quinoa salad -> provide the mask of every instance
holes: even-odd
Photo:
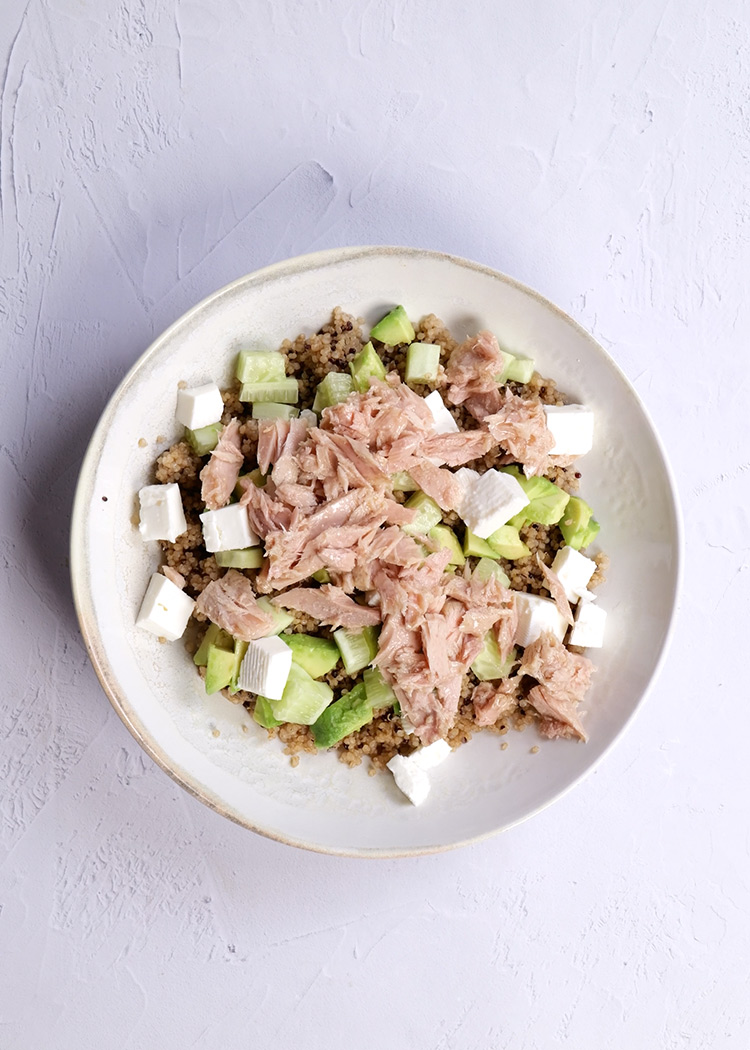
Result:
[[[395,306],[366,335],[364,322],[336,307],[321,330],[272,347],[239,350],[233,387],[221,391],[209,374],[199,387],[178,383],[176,416],[185,436],[157,458],[151,483],[139,491],[142,540],[160,544],[161,569],[151,577],[136,623],[164,641],[182,641],[209,694],[218,692],[251,712],[258,730],[298,764],[301,756],[331,749],[350,767],[367,760],[371,775],[387,768],[408,800],[419,805],[429,794],[431,769],[481,730],[499,735],[531,726],[545,739],[587,740],[583,702],[594,668],[584,650],[602,646],[606,615],[594,595],[606,572],[607,558],[589,547],[600,532],[591,507],[580,495],[580,460],[594,445],[594,417],[589,407],[569,403],[552,380],[541,377],[532,359],[509,352],[485,329],[459,342],[432,313],[413,324],[403,306]]]

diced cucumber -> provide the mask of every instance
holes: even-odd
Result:
[[[221,648],[215,645],[208,646],[205,681],[205,690],[207,694],[213,694],[229,686],[236,669],[236,658],[234,649],[229,650]]]
[[[254,720],[264,728],[269,729],[280,726],[282,722],[273,716],[272,702],[263,696],[257,695],[253,715]]]
[[[270,700],[273,716],[280,721],[298,724],[311,725],[317,720],[333,699],[333,691],[326,683],[316,680],[297,663],[292,662],[289,675],[281,700]]]
[[[285,610],[273,604],[268,597],[262,596],[257,599],[257,604],[273,621],[273,625],[271,630],[269,630],[269,635],[278,635],[293,622],[294,616]]]
[[[464,535],[462,547],[464,555],[482,558],[497,559],[501,556],[489,545],[487,541],[477,536],[467,527]]]
[[[420,488],[407,472],[401,471],[391,476],[391,483],[393,491],[409,492],[416,491]]]
[[[328,570],[325,568],[321,568],[312,574],[312,578],[318,582],[322,584],[326,583],[330,583],[330,576]]]
[[[371,721],[373,716],[373,709],[369,702],[364,684],[359,682],[353,689],[326,708],[312,725],[312,732],[317,747],[322,749],[331,747],[350,734],[358,730]]]
[[[510,360],[506,360],[506,365],[504,373],[504,381],[513,381],[526,384],[530,382],[533,376],[535,368],[535,361],[531,358],[512,355],[508,355]]]
[[[417,491],[406,501],[405,506],[416,511],[415,517],[412,523],[402,526],[404,532],[411,535],[425,535],[442,520],[442,510],[434,500],[421,491]]]
[[[281,635],[281,640],[292,649],[292,660],[316,679],[322,677],[331,671],[339,662],[340,654],[338,646],[332,641],[318,637],[300,633]]]
[[[354,387],[358,392],[363,393],[369,389],[369,380],[371,376],[381,380],[385,379],[386,371],[384,364],[374,348],[372,342],[368,342],[349,364]]]
[[[485,681],[503,678],[509,675],[513,664],[516,658],[516,650],[513,649],[506,660],[502,660],[497,641],[493,631],[488,631],[484,639],[483,648],[471,665],[471,670],[480,681]]]
[[[260,546],[256,547],[234,550],[216,552],[214,556],[218,567],[242,569],[253,569],[262,567],[264,557],[263,550]]]
[[[240,499],[245,491],[245,486],[243,483],[246,481],[252,482],[256,487],[264,487],[266,483],[267,477],[260,472],[259,468],[256,468],[250,472],[239,476],[234,489],[234,496]]]
[[[290,378],[264,383],[246,383],[241,386],[239,394],[239,399],[244,402],[271,402],[287,404],[296,404],[299,398],[298,383],[296,379]]]
[[[378,641],[379,629],[373,626],[367,626],[358,632],[348,631],[344,628],[340,628],[334,632],[333,636],[348,674],[352,675],[371,664],[378,651]]]
[[[440,346],[436,344],[414,342],[407,348],[406,360],[405,379],[407,383],[423,383],[437,379],[440,356]]]
[[[436,525],[427,532],[428,537],[436,543],[440,549],[446,548],[451,551],[451,558],[449,564],[454,565],[461,566],[465,564],[465,557],[462,551],[461,546],[454,532],[450,527],[443,525]]]
[[[487,542],[498,555],[509,560],[515,560],[529,556],[530,552],[529,548],[521,539],[518,529],[508,525],[503,525],[487,538]]]
[[[318,385],[312,409],[317,413],[321,413],[325,408],[330,407],[343,401],[352,393],[354,384],[352,376],[339,372],[330,372]]]
[[[510,587],[510,581],[507,575],[497,562],[485,557],[481,557],[477,563],[471,575],[477,577],[480,581],[485,582],[493,576],[499,580],[503,586]]]
[[[593,510],[585,501],[578,497],[571,497],[559,524],[560,529],[567,545],[578,551],[593,540],[599,531],[599,524],[592,519]]]
[[[185,435],[186,439],[193,449],[196,454],[200,456],[205,456],[215,448],[224,426],[219,422],[194,430],[185,427]]]
[[[366,691],[368,703],[372,707],[373,711],[392,706],[397,703],[396,695],[392,688],[385,680],[379,668],[369,667],[363,671],[363,681]]]
[[[414,340],[415,332],[403,306],[398,305],[381,319],[371,330],[371,337],[387,345],[392,346],[404,343],[410,343]]]
[[[241,384],[268,383],[286,379],[286,358],[281,352],[244,350],[239,353],[237,360],[235,374]]]
[[[233,638],[229,633],[223,630],[215,624],[211,623],[208,627],[198,649],[194,655],[193,659],[196,666],[206,666],[207,662],[209,647],[214,646],[231,651],[233,647]]]
[[[287,420],[297,417],[298,411],[293,405],[270,402],[257,401],[253,404],[252,411],[252,419],[272,419],[276,418]]]

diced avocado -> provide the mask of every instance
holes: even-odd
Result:
[[[253,404],[252,413],[252,419],[273,419],[277,418],[287,420],[297,417],[299,411],[293,405],[270,402],[257,401]]]
[[[235,550],[216,552],[214,556],[218,566],[226,568],[249,569],[261,568],[264,558],[262,547],[257,547]]]
[[[240,475],[237,480],[234,490],[234,496],[240,499],[244,493],[246,481],[252,482],[256,487],[264,487],[266,483],[267,477],[260,472],[258,467],[248,473]]]
[[[373,716],[373,709],[368,700],[364,683],[359,683],[350,691],[326,708],[312,725],[312,732],[317,747],[322,749],[331,747],[350,734],[358,730],[371,721]]]
[[[534,477],[526,478],[517,467],[510,467],[502,468],[503,472],[512,474],[516,478],[530,502],[516,517],[523,515],[525,521],[546,525],[558,523],[563,514],[570,498],[569,494],[548,479],[541,477]]]
[[[239,399],[244,402],[270,402],[288,404],[296,404],[299,397],[298,380],[291,378],[261,383],[246,383],[241,386],[239,393]]]
[[[285,610],[273,604],[268,597],[262,596],[257,599],[257,604],[273,621],[272,629],[269,631],[269,635],[278,635],[293,622],[294,616]]]
[[[498,555],[509,560],[515,560],[529,556],[530,551],[527,545],[521,540],[518,529],[508,525],[503,525],[487,538],[487,542]]]
[[[374,711],[397,704],[395,692],[385,680],[379,668],[369,667],[363,671],[363,681],[366,691],[368,703]]]
[[[454,532],[450,527],[443,525],[436,525],[427,533],[428,537],[436,543],[440,549],[446,548],[451,551],[451,558],[449,564],[460,566],[465,564],[465,557],[462,551],[461,546]]]
[[[357,632],[340,628],[334,632],[333,636],[348,674],[352,675],[371,664],[378,651],[378,627],[368,626]]]
[[[468,557],[472,556],[481,558],[498,559],[501,555],[491,547],[487,541],[477,536],[467,527],[465,531],[462,548],[464,555]]]
[[[335,643],[327,639],[300,633],[280,635],[282,641],[291,648],[293,661],[305,670],[314,678],[321,678],[329,672],[338,664],[340,657],[339,649]]]
[[[406,501],[405,506],[416,511],[415,517],[412,523],[402,526],[403,531],[411,535],[425,535],[442,520],[442,511],[436,502],[421,491],[417,491]]]
[[[234,649],[229,650],[211,644],[208,648],[206,667],[205,688],[207,694],[213,694],[229,686],[235,671],[236,659]]]
[[[240,639],[234,639],[234,649],[235,663],[229,685],[230,693],[237,693],[239,686],[238,680],[242,662],[247,652],[249,643]]]
[[[410,343],[414,340],[415,332],[403,306],[398,305],[381,319],[371,330],[371,337],[387,345],[392,346],[404,343]]]
[[[391,483],[393,491],[409,492],[416,491],[420,488],[407,472],[401,471],[391,476]]]
[[[523,510],[513,517],[506,523],[514,528],[519,529],[525,524],[526,524],[527,520]]]
[[[506,359],[506,365],[504,373],[504,381],[513,381],[526,384],[530,382],[534,373],[534,360],[531,358],[512,355],[508,355],[510,360]]]
[[[274,717],[271,701],[262,696],[257,695],[253,715],[254,720],[264,728],[269,729],[280,726],[283,723]]]
[[[579,550],[592,541],[599,531],[599,524],[592,519],[592,509],[585,501],[578,497],[571,497],[559,522],[560,529],[567,544],[574,549]]]
[[[321,568],[312,574],[312,578],[318,582],[322,584],[330,582],[330,576],[328,570],[325,568]]]
[[[353,391],[354,383],[351,375],[339,372],[329,372],[318,385],[312,409],[317,413],[321,413],[325,408],[333,406],[345,400]]]
[[[369,379],[373,376],[381,380],[385,379],[386,371],[384,364],[374,348],[372,342],[368,342],[349,364],[354,387],[358,392],[363,393],[369,389]]]
[[[292,661],[290,672],[281,699],[269,701],[271,705],[273,716],[280,721],[308,725],[312,725],[333,700],[333,691],[326,683],[316,680],[298,664]]]
[[[205,456],[215,448],[218,442],[219,437],[223,429],[223,425],[219,422],[194,430],[185,427],[185,435],[186,439],[193,449],[196,454],[200,456]]]
[[[282,353],[275,351],[261,351],[243,350],[238,355],[235,373],[237,378],[241,384],[269,383],[286,379],[286,358]]]
[[[481,557],[477,563],[471,575],[477,577],[480,581],[485,582],[492,576],[495,576],[505,588],[510,586],[510,581],[507,575],[498,563],[485,557]]]
[[[233,637],[227,632],[222,630],[217,624],[210,623],[205,633],[200,645],[193,658],[194,662],[197,666],[206,666],[207,662],[209,647],[214,646],[225,649],[230,652],[233,648]]]
[[[436,344],[414,342],[407,348],[406,360],[405,379],[407,383],[423,383],[437,379],[440,356],[440,346]]]
[[[497,641],[493,632],[489,630],[485,636],[482,650],[471,665],[471,670],[480,681],[487,681],[507,677],[510,673],[513,664],[516,658],[516,650],[513,649],[506,660],[502,660]]]

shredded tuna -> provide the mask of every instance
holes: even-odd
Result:
[[[546,632],[525,649],[518,674],[525,674],[536,679],[539,685],[530,690],[529,699],[543,719],[550,719],[563,724],[573,734],[585,741],[587,737],[576,708],[588,689],[594,668],[590,660],[567,650],[551,633]]]
[[[249,481],[244,483],[245,490],[240,500],[240,504],[246,507],[250,524],[253,530],[262,538],[266,538],[269,534],[279,531],[286,531],[292,528],[293,523],[299,515],[299,511],[294,511],[291,507],[279,500],[273,498],[262,488]]]
[[[514,616],[515,606],[512,592],[502,584],[496,576],[491,576],[484,582],[476,576],[463,577],[454,575],[446,583],[446,593],[464,604],[465,610],[461,626],[462,631],[483,636],[502,618],[510,619]]]
[[[485,330],[468,339],[455,349],[451,355],[446,371],[446,376],[448,383],[448,398],[454,404],[461,404],[471,397],[496,392],[505,363],[503,355],[496,338],[491,332]]]
[[[496,387],[484,393],[471,396],[466,399],[463,403],[465,407],[474,418],[480,421],[484,420],[486,416],[496,413],[501,409],[503,402],[503,395],[500,387]]]
[[[490,726],[511,713],[517,705],[517,689],[521,680],[515,676],[497,683],[483,682],[474,688],[471,698],[474,707],[476,724],[480,726]]]
[[[463,497],[463,488],[450,471],[444,469],[433,464],[427,460],[413,462],[409,467],[409,472],[414,481],[425,494],[432,498],[443,510],[454,510],[459,506]]]
[[[258,422],[258,439],[257,456],[259,469],[264,476],[269,473],[270,466],[280,457],[286,440],[290,432],[290,421],[281,419],[265,419]]]
[[[380,622],[380,611],[376,608],[359,605],[339,588],[328,583],[319,588],[309,587],[295,588],[273,598],[273,603],[282,607],[294,609],[312,616],[323,624],[355,630],[368,626],[374,626]]]
[[[224,429],[215,448],[212,452],[209,461],[200,473],[202,484],[201,497],[208,510],[218,510],[228,503],[237,481],[243,462],[239,429],[240,423],[234,418]]]
[[[319,504],[313,489],[303,485],[289,482],[275,485],[275,494],[278,500],[290,507],[297,507],[302,510],[309,511],[315,509]]]
[[[541,404],[537,402],[527,401],[507,391],[499,411],[484,418],[483,422],[496,442],[513,457],[514,461],[521,463],[527,476],[543,474],[549,465],[549,452],[554,446],[555,440],[547,426],[545,413]]]
[[[441,464],[457,467],[481,457],[487,453],[494,443],[492,437],[487,431],[478,429],[445,434],[437,434],[427,438],[419,450],[424,456]]]
[[[181,589],[184,589],[186,585],[186,581],[183,575],[173,568],[165,564],[160,567],[163,574],[168,580]]]
[[[258,606],[250,580],[241,573],[231,569],[221,579],[210,582],[203,591],[196,602],[196,609],[221,628],[235,637],[245,641],[251,641],[269,634],[273,626],[272,618]]]
[[[566,595],[565,590],[557,574],[541,560],[537,553],[537,562],[545,578],[546,585],[554,601],[559,612],[569,625],[572,626],[574,621],[570,603]]]

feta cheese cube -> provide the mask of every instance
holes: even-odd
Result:
[[[144,540],[166,540],[173,543],[187,528],[179,487],[177,483],[147,485],[139,491],[140,512],[139,530]]]
[[[571,632],[569,639],[570,644],[588,648],[600,648],[603,644],[607,613],[593,602],[580,603],[577,611],[576,620]]]
[[[552,569],[557,575],[564,589],[568,601],[575,604],[587,591],[587,585],[596,568],[596,562],[570,547],[566,546],[558,551],[552,564]]]
[[[214,511],[207,511],[200,515],[206,549],[210,553],[223,551],[244,549],[259,545],[259,539],[250,526],[246,507],[236,503]]]
[[[430,782],[426,771],[442,763],[452,751],[451,747],[443,740],[439,740],[407,756],[396,755],[387,764],[399,788],[414,805],[421,805],[430,793]]]
[[[592,410],[582,405],[570,404],[561,406],[547,405],[543,406],[546,417],[547,426],[555,440],[555,444],[550,452],[551,455],[580,456],[590,451],[593,446],[594,414]]]
[[[136,619],[136,625],[170,641],[178,640],[184,632],[194,607],[195,603],[184,591],[161,573],[153,573]]]
[[[306,421],[309,427],[314,427],[318,426],[318,415],[310,409],[302,409],[299,414],[299,419]]]
[[[436,434],[446,434],[459,432],[459,427],[456,421],[446,406],[439,392],[433,390],[424,400],[433,417],[434,423],[434,430]]]
[[[564,639],[567,628],[567,623],[552,600],[537,595],[514,591],[516,607],[518,614],[518,624],[516,636],[517,644],[526,647],[538,639],[543,632],[551,632],[560,642]]]
[[[289,676],[292,660],[292,650],[277,635],[249,642],[247,651],[241,664],[238,681],[239,688],[261,695],[271,700],[280,700]]]
[[[462,467],[457,470],[453,473],[454,478],[461,486],[463,490],[463,496],[466,497],[470,488],[473,484],[480,476],[479,472],[470,468]]]
[[[475,535],[484,540],[528,505],[529,500],[517,479],[510,474],[503,473],[494,469],[490,469],[470,483],[458,510],[460,516]]]
[[[176,410],[176,420],[190,430],[196,430],[220,421],[224,406],[220,390],[215,383],[209,383],[197,387],[178,390]]]

